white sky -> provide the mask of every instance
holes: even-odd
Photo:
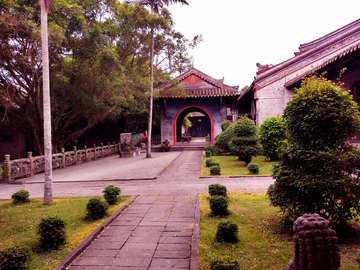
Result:
[[[240,89],[244,86],[252,83],[257,70],[256,63],[276,65],[294,56],[300,44],[307,43],[325,35],[360,18],[360,0],[304,0],[300,1],[288,0],[216,0],[186,0],[190,5],[174,4],[168,7],[173,16],[176,30],[181,32],[189,39],[198,34],[202,34],[204,42],[188,52],[195,57],[194,67],[216,79],[225,78],[224,83],[232,86],[239,85]]]

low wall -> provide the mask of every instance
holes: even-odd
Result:
[[[61,153],[55,154],[52,155],[52,162],[53,170],[75,165],[91,161],[108,156],[119,153],[119,148],[117,143],[113,142],[113,144],[103,145],[102,143],[98,148],[94,143],[93,148],[87,148],[85,145],[84,149],[78,150],[74,145],[73,151],[69,151],[65,152],[63,147]],[[45,166],[44,162],[45,160],[45,156],[39,156],[33,157],[32,152],[28,152],[28,157],[21,159],[10,160],[10,155],[5,155],[5,159],[3,167],[2,182],[9,183],[19,178],[30,177],[36,174],[44,172]]]

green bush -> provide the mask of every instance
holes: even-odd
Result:
[[[49,217],[42,218],[42,219],[38,225],[37,232],[41,246],[44,250],[56,249],[61,245],[65,243],[66,238],[65,227],[65,222],[59,217],[55,216],[51,216]]]
[[[218,195],[227,197],[227,190],[226,186],[221,184],[216,183],[214,184],[210,184],[208,188],[209,192],[209,195],[212,196]]]
[[[214,163],[214,160],[212,159],[207,159],[206,162],[206,167],[211,167],[213,161]]]
[[[345,224],[354,217],[355,213],[360,213],[360,187],[359,183],[360,155],[360,150],[348,143],[348,138],[352,137],[358,132],[360,124],[360,116],[357,103],[352,98],[347,91],[343,91],[341,87],[322,77],[318,78],[313,76],[304,80],[296,93],[288,103],[284,111],[284,118],[287,128],[287,147],[279,163],[274,166],[272,175],[275,180],[274,184],[267,190],[272,205],[280,207],[283,212],[294,220],[305,213],[317,213],[334,222]]]
[[[216,137],[214,145],[215,145],[215,149],[213,149],[217,152],[222,153],[230,152],[229,143],[235,135],[234,134],[234,125],[230,125],[220,134]]]
[[[237,261],[232,258],[224,258],[220,259],[213,259],[210,263],[210,270],[241,270],[240,265]]]
[[[205,142],[210,142],[210,136],[208,134],[205,138]]]
[[[121,192],[121,190],[119,187],[112,185],[108,185],[110,186],[105,187],[104,191],[103,189],[104,197],[106,201],[109,205],[113,205],[117,203],[118,202],[118,198]]]
[[[259,165],[254,163],[250,163],[247,167],[247,168],[251,174],[259,174]]]
[[[214,195],[216,196],[210,196],[209,201],[210,205],[211,213],[213,216],[226,216],[229,214],[228,205],[228,198],[224,196]]]
[[[248,165],[251,161],[253,156],[257,156],[258,152],[260,151],[259,138],[257,134],[257,128],[252,120],[246,117],[241,117],[233,126],[233,131],[235,135],[228,144],[231,151],[234,155],[238,156],[239,160],[243,161]]]
[[[206,151],[205,154],[208,159],[211,155],[212,154],[211,151]]]
[[[31,254],[30,248],[18,246],[14,246],[1,251],[0,252],[0,270],[13,270],[28,269],[26,265],[30,258]]]
[[[218,225],[216,235],[216,239],[218,242],[235,243],[238,241],[237,234],[239,230],[238,229],[238,225],[231,221],[220,221]]]
[[[259,128],[260,142],[262,146],[263,154],[267,159],[272,161],[279,160],[282,153],[284,152],[286,144],[285,141],[285,134],[286,130],[285,123],[283,118],[278,116],[274,116],[266,119],[260,126]]]
[[[109,204],[106,202],[97,197],[92,197],[94,198],[90,198],[89,201],[86,206],[87,213],[86,217],[91,220],[95,220],[103,218],[106,214],[109,207]]]
[[[230,121],[228,120],[226,120],[222,122],[221,127],[222,131],[225,131],[228,127],[232,125]]]
[[[215,147],[215,145],[213,144],[209,145],[208,145],[204,147],[204,151],[206,152],[207,151],[211,152],[211,155],[214,155]]]
[[[18,191],[12,194],[13,204],[21,204],[26,203],[30,201],[29,198],[29,192],[26,190],[21,189],[21,190]]]
[[[221,167],[218,165],[211,164],[213,165],[210,167],[210,175],[221,175]]]

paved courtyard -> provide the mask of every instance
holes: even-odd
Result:
[[[255,192],[264,193],[273,181],[272,177],[203,178],[199,178],[202,165],[202,151],[186,151],[182,152],[153,153],[153,158],[147,160],[144,153],[137,157],[129,159],[121,159],[117,156],[108,157],[101,160],[53,172],[53,191],[54,197],[76,196],[102,196],[102,191],[105,186],[112,184],[120,187],[123,195],[139,195],[132,204],[105,230],[90,245],[75,261],[65,260],[63,264],[70,264],[69,270],[91,269],[115,269],[119,270],[162,269],[197,269],[197,259],[199,230],[198,230],[200,210],[197,194],[207,192],[208,185],[212,183],[220,183],[226,185],[229,191]],[[43,174],[34,177],[24,179],[22,184],[0,184],[0,199],[9,199],[12,193],[20,189],[25,189],[29,191],[32,198],[43,196]]]

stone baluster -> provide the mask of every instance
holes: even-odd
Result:
[[[7,183],[9,183],[11,180],[11,164],[10,155],[5,155],[4,166],[3,177],[2,177],[4,182]]]
[[[28,154],[27,158],[29,159],[30,163],[30,177],[34,176],[34,165],[33,161],[32,152],[28,152],[27,154]]]
[[[97,145],[93,144],[94,152],[94,160],[96,160],[97,159],[96,154],[96,146]]]
[[[101,156],[103,159],[104,155],[104,150],[103,143],[100,144],[101,148]]]

